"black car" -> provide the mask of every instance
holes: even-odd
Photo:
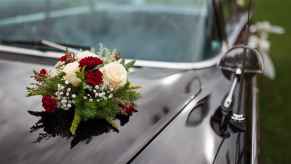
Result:
[[[112,164],[116,163],[151,164],[184,164],[188,163],[203,164],[234,164],[241,163],[254,164],[259,163],[259,121],[257,105],[257,73],[261,73],[263,67],[271,67],[262,62],[261,57],[256,50],[241,45],[249,38],[246,28],[248,20],[247,10],[249,1],[245,0],[99,0],[74,1],[64,0],[0,0],[0,82],[1,86],[0,91],[0,164],[20,164],[93,163]],[[86,130],[79,136],[71,137],[63,133],[58,128],[62,122],[47,118],[40,124],[40,117],[36,117],[27,110],[41,110],[40,98],[26,98],[25,87],[30,81],[29,77],[33,68],[50,67],[63,53],[62,48],[88,49],[98,46],[99,42],[110,48],[117,48],[125,58],[137,60],[129,79],[142,86],[140,98],[137,105],[138,112],[122,125],[119,132],[101,129]]]

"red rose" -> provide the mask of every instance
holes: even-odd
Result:
[[[48,71],[46,69],[42,69],[38,72],[36,72],[34,76],[33,76],[36,81],[41,82],[48,76]]]
[[[93,86],[98,85],[103,83],[103,81],[102,76],[103,76],[102,72],[98,71],[100,70],[96,70],[94,71],[90,71],[86,72],[85,77],[87,85],[88,84]]]
[[[43,96],[42,99],[42,105],[44,108],[46,112],[54,112],[56,110],[57,106],[57,102],[55,98],[51,96]]]
[[[132,112],[136,112],[138,111],[134,108],[134,104],[132,103],[128,103],[126,104],[120,105],[121,107],[121,111],[126,113],[129,114],[134,113]]]
[[[65,55],[59,58],[58,60],[62,62],[69,63],[74,62],[75,58],[74,60],[74,55],[73,54],[69,52],[65,52]]]
[[[98,65],[103,64],[103,61],[97,57],[96,57],[88,56],[90,57],[86,57],[82,59],[81,59],[79,63],[80,63],[79,66],[82,67],[86,66],[88,68],[92,68]]]
[[[39,76],[44,77],[48,75],[48,71],[45,69],[41,69],[38,74]]]
[[[59,61],[64,62],[66,61],[67,55],[64,55],[58,59]]]

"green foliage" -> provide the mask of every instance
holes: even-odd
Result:
[[[57,90],[57,85],[59,84],[63,84],[64,82],[65,81],[61,78],[65,75],[62,73],[57,76],[52,78],[46,78],[40,83],[36,83],[32,84],[32,86],[26,88],[27,90],[27,96],[45,95],[53,95]]]
[[[84,100],[83,98],[85,94],[84,83],[85,82],[81,82],[79,89],[79,92],[76,98],[75,99],[75,110],[79,111],[83,109],[84,105]]]
[[[123,101],[128,102],[133,102],[137,100],[140,96],[140,95],[137,91],[136,93],[136,88],[132,87],[130,82],[126,82],[128,83],[123,87],[119,89],[114,93],[114,97],[116,97]]]
[[[82,119],[86,120],[94,118],[105,119],[105,120],[110,119],[114,119],[119,111],[118,112],[118,107],[115,102],[114,103],[112,99],[107,99],[109,100],[104,100],[99,102],[93,101],[95,102],[91,102],[85,101],[84,104],[83,109],[80,109],[80,114],[82,118]]]
[[[125,66],[125,59],[121,59],[120,61],[120,65],[121,64]]]
[[[131,70],[129,69],[133,67],[136,61],[134,60],[133,60],[129,62],[125,64],[124,63],[124,67],[125,67],[127,71]]]
[[[85,82],[81,82],[79,90],[79,93],[75,99],[75,113],[77,113],[80,118],[80,121],[85,121],[91,119],[97,118],[106,120],[113,128],[117,129],[117,125],[113,121],[118,113],[119,113],[118,105],[117,104],[113,99],[109,99],[98,102],[96,101],[90,102],[82,98],[84,97],[86,92],[84,86]],[[78,120],[72,122],[71,129],[70,129],[73,135],[77,128],[79,123]]]
[[[92,119],[96,118],[97,113],[96,111],[96,107],[97,107],[95,103],[93,102],[84,102],[83,105],[83,109],[79,109],[80,114],[84,121],[85,120]]]
[[[84,67],[79,71],[81,72],[76,72],[77,76],[80,80],[84,82],[85,80],[85,73],[86,67]]]
[[[99,102],[94,101],[92,102],[87,101],[89,100],[84,100],[83,97],[85,95],[85,91],[84,89],[80,89],[82,90],[76,98],[75,101],[75,108],[80,114],[82,119],[85,120],[91,119],[96,117],[99,118],[103,119],[110,118],[115,118],[115,117],[118,112],[118,106],[115,104],[117,103],[113,101],[113,99],[104,100]]]

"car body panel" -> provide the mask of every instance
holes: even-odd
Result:
[[[0,114],[0,153],[6,155],[0,157],[0,163],[97,163],[133,163],[137,164],[160,163],[212,163],[216,156],[216,164],[241,163],[250,163],[254,164],[258,162],[258,119],[256,104],[256,79],[246,79],[243,88],[244,95],[242,99],[235,99],[234,105],[236,109],[242,107],[249,116],[247,120],[248,128],[247,133],[233,134],[225,140],[217,135],[210,126],[210,118],[222,101],[230,86],[230,81],[225,78],[220,70],[216,65],[218,58],[209,65],[201,65],[197,67],[189,67],[182,69],[181,62],[178,69],[148,68],[144,65],[135,69],[130,77],[132,81],[143,86],[141,90],[143,96],[138,103],[138,112],[133,114],[128,123],[120,127],[120,132],[108,131],[93,135],[91,140],[82,139],[71,149],[72,139],[59,136],[50,138],[39,143],[33,143],[34,139],[38,137],[38,132],[30,133],[29,129],[39,118],[29,115],[26,110],[41,110],[40,98],[25,98],[25,86],[30,82],[28,78],[33,67],[46,67],[56,61],[54,57],[38,55],[33,56],[23,55],[12,51],[8,53],[1,51],[0,58],[10,59],[9,63],[0,60],[0,70],[2,78],[0,80],[1,87],[0,94],[1,109]],[[224,39],[228,39],[228,47],[235,44],[246,22],[246,15],[243,15],[244,20],[236,24],[235,30]],[[237,97],[240,91],[235,90]],[[14,62],[10,60],[27,62]]]
[[[39,143],[32,143],[37,137],[38,133],[29,133],[29,129],[38,119],[28,114],[26,110],[41,110],[40,98],[25,98],[25,86],[28,85],[30,75],[32,70],[32,66],[37,68],[41,65],[36,65],[11,62],[5,63],[0,61],[1,75],[7,78],[1,78],[1,101],[0,120],[1,142],[0,152],[7,155],[0,158],[0,163],[51,163],[55,163],[59,162],[64,163],[76,163],[97,161],[103,163],[114,163],[120,156],[128,151],[137,151],[147,143],[168,121],[192,99],[196,96],[201,87],[197,75],[191,71],[161,70],[143,68],[135,69],[130,78],[134,82],[142,86],[141,92],[142,98],[138,101],[137,106],[138,112],[134,114],[126,125],[120,127],[119,133],[113,131],[97,134],[89,144],[80,143],[71,148],[70,138],[54,137],[48,140],[44,140]]]
[[[142,93],[143,97],[139,100],[137,108],[140,111],[133,115],[128,123],[120,127],[119,133],[113,131],[92,135],[91,142],[86,144],[87,140],[85,139],[71,148],[72,138],[66,138],[59,136],[55,137],[51,137],[38,143],[33,143],[39,134],[38,132],[30,133],[29,129],[34,123],[38,121],[38,118],[28,114],[26,110],[42,110],[39,98],[26,98],[24,92],[25,86],[29,81],[29,75],[33,64],[27,64],[15,62],[6,62],[0,61],[1,74],[6,78],[1,79],[1,90],[0,94],[1,106],[0,129],[1,133],[0,142],[1,143],[0,152],[7,154],[0,158],[1,163],[30,163],[34,162],[43,163],[91,163],[95,161],[106,163],[173,163],[208,163],[212,161],[222,140],[212,129],[210,125],[210,118],[218,107],[228,90],[230,83],[226,78],[224,78],[220,69],[216,67],[207,68],[193,71],[187,71],[160,69],[139,68],[135,69],[130,77],[134,82],[143,86]],[[218,155],[217,164],[228,163],[232,163],[237,160],[236,153],[240,154],[244,152],[242,147],[237,151],[238,142],[245,146],[246,135],[242,134],[233,134],[230,138],[226,139]],[[254,100],[250,99],[246,99],[244,104],[249,104]],[[37,68],[43,66],[39,65],[33,65]],[[249,88],[254,86],[249,82]]]

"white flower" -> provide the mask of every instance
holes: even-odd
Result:
[[[81,51],[81,52],[77,54],[77,58],[79,61],[86,57],[99,57],[100,59],[100,57],[92,52],[88,51]]]
[[[103,73],[103,78],[105,85],[106,85],[113,89],[117,89],[125,85],[127,81],[127,72],[123,65],[117,62],[113,62],[108,64],[101,68],[101,72]]]
[[[255,25],[258,31],[265,32],[272,32],[272,24],[271,26],[270,22],[269,22],[263,21],[265,22],[259,22]]]
[[[59,61],[55,64],[54,68],[58,68],[63,66],[65,63],[66,62]]]
[[[54,68],[50,70],[48,75],[50,76],[48,77],[53,77],[51,78],[55,77],[60,73],[58,69]]]
[[[265,53],[269,52],[270,48],[270,42],[269,41],[265,39],[261,39],[259,43],[259,49],[263,52],[267,52]]]
[[[54,65],[53,70],[52,68],[49,72],[49,77],[53,77],[51,78],[56,77],[60,72],[61,74],[61,72],[65,65],[64,64],[66,63],[59,61]]]
[[[257,48],[258,46],[258,45],[260,38],[259,39],[256,35],[252,35],[249,37],[248,44],[251,48]]]
[[[77,62],[72,62],[74,63],[70,63],[65,66],[63,70],[64,74],[65,72],[64,79],[66,80],[74,86],[76,87],[77,85],[78,87],[81,81],[77,76],[76,71],[77,73],[80,69],[79,68],[79,63]]]
[[[250,36],[248,43],[248,45],[252,48],[257,48],[261,51],[267,53],[270,49],[270,42],[266,39],[260,38],[255,35],[251,35],[253,36]]]

